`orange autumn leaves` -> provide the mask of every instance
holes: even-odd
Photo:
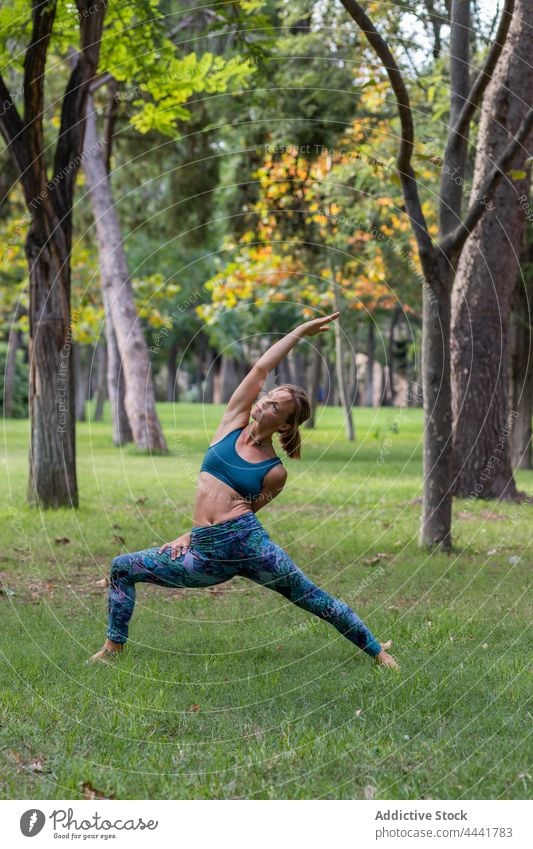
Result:
[[[313,308],[333,306],[332,280],[342,287],[347,307],[356,310],[391,310],[398,302],[398,292],[389,284],[391,243],[400,241],[416,256],[408,219],[401,211],[401,199],[390,196],[368,197],[360,207],[360,213],[353,213],[353,191],[347,191],[346,175],[358,159],[374,173],[377,159],[367,161],[360,148],[342,147],[332,150],[308,144],[309,152],[291,146],[267,149],[260,166],[252,175],[258,182],[259,198],[246,212],[250,225],[236,243],[228,239],[225,247],[232,255],[220,271],[209,281],[212,286],[212,303],[197,307],[198,313],[205,321],[219,310],[228,309],[248,300],[259,306],[267,302],[289,300],[302,305],[302,316],[313,315]],[[344,189],[346,204],[330,197],[335,191],[341,197]]]

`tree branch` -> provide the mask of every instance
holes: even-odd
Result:
[[[453,133],[460,137],[467,132],[470,122],[476,109],[479,105],[504,46],[510,25],[516,0],[505,0],[504,6],[495,38],[484,63],[477,75],[459,115],[453,126]]]
[[[449,255],[460,252],[466,240],[480,219],[500,177],[504,175],[504,170],[514,155],[523,144],[533,127],[533,108],[531,108],[522,121],[515,136],[508,144],[490,170],[481,187],[478,197],[474,199],[463,222],[451,233],[440,242],[439,246],[444,254]]]
[[[343,5],[362,31],[386,70],[395,95],[401,126],[401,141],[396,163],[401,182],[406,207],[417,242],[420,257],[422,262],[432,254],[434,249],[421,206],[416,178],[411,165],[411,160],[414,144],[414,129],[409,97],[400,71],[387,43],[378,32],[370,19],[356,0],[341,0]]]
[[[27,178],[31,197],[38,195],[46,184],[46,169],[43,150],[43,139],[44,73],[48,46],[52,32],[56,9],[55,2],[50,4],[43,0],[32,0],[32,31],[31,40],[25,54],[24,63],[23,93],[24,101],[24,126],[23,139],[27,160]]]
[[[439,208],[439,234],[441,238],[447,235],[461,221],[465,167],[468,149],[469,122],[466,126],[464,132],[461,136],[454,130],[454,125],[466,102],[470,88],[469,77],[470,0],[453,0],[450,24],[450,113],[448,131],[441,174]]]
[[[77,60],[69,78],[62,105],[60,129],[54,158],[53,177],[57,182],[56,189],[52,196],[60,221],[70,208],[74,182],[78,168],[70,165],[82,156],[85,125],[85,107],[90,85],[95,77],[105,14],[107,7],[107,0],[98,0],[90,6],[92,0],[76,0],[80,21],[80,49],[77,55]]]
[[[10,156],[15,166],[18,178],[21,182],[27,203],[31,198],[31,193],[26,175],[28,163],[23,137],[24,131],[24,125],[10,93],[5,84],[3,77],[0,74],[0,101],[3,105],[0,117],[0,131],[5,141]]]

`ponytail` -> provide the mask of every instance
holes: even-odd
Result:
[[[306,421],[310,416],[311,412],[311,408],[308,396],[302,387],[289,383],[284,383],[275,388],[289,390],[294,403],[292,412],[289,416],[285,423],[291,425],[291,429],[284,433],[278,433],[279,439],[282,447],[288,457],[292,459],[301,459],[301,438],[299,429],[299,425]]]

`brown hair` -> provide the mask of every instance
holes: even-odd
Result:
[[[309,399],[307,393],[302,387],[289,383],[283,383],[272,388],[276,390],[287,390],[291,395],[294,403],[292,411],[284,422],[291,425],[291,430],[283,434],[278,432],[281,445],[288,457],[294,459],[301,459],[301,441],[299,429],[299,425],[306,421],[311,415],[311,408]]]

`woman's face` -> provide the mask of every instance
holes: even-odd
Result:
[[[291,394],[286,390],[274,389],[269,392],[264,394],[252,408],[251,413],[251,417],[259,423],[275,428],[284,423],[291,412],[293,403]]]

